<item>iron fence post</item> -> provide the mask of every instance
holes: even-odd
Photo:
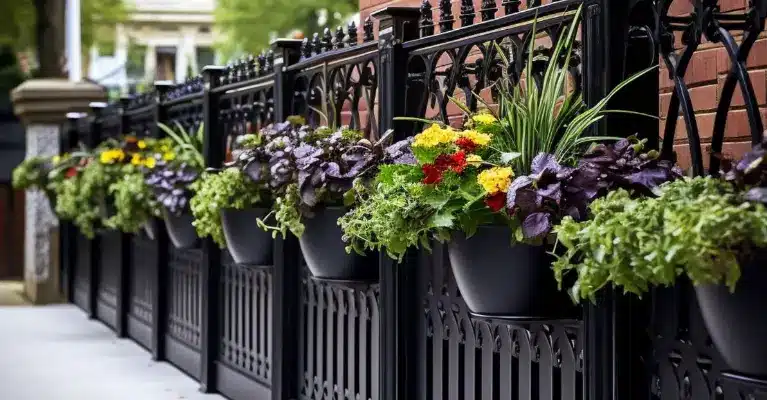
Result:
[[[75,271],[77,259],[76,237],[77,233],[71,221],[59,220],[60,232],[60,264],[65,275],[63,278],[68,302],[75,303]],[[77,147],[78,138],[77,125],[79,119],[84,116],[80,113],[67,113],[68,122],[67,131],[60,141],[60,153],[68,152]]]
[[[120,255],[115,255],[120,257],[118,272],[119,271],[117,286],[116,312],[117,316],[116,325],[115,329],[118,337],[127,337],[128,315],[130,304],[130,277],[131,259],[132,255],[130,250],[131,242],[131,235],[123,232],[120,232]],[[129,118],[126,113],[131,97],[122,97],[119,104],[120,126],[119,134],[124,134],[125,128],[129,126]]]
[[[585,398],[589,400],[619,400],[648,398],[649,379],[642,363],[649,342],[643,330],[648,321],[647,302],[609,289],[602,292],[596,303],[584,305],[584,352]],[[602,99],[617,85],[632,74],[658,63],[657,52],[652,36],[654,19],[651,8],[641,6],[649,3],[639,0],[627,2],[619,0],[591,0],[584,3],[583,44],[584,98],[590,106]],[[607,106],[611,109],[628,109],[654,115],[658,114],[658,73],[648,73],[622,90]],[[634,116],[612,116],[598,123],[594,129],[603,134],[625,137],[639,133],[641,137],[646,137],[651,148],[658,148],[658,126],[654,119]]]
[[[101,239],[99,234],[95,234],[94,238],[90,242],[90,252],[89,256],[90,268],[90,281],[88,297],[88,317],[94,320],[97,316],[99,283],[101,271],[100,254],[101,256]],[[102,113],[107,103],[94,102],[89,105],[93,115],[90,132],[86,144],[90,150],[99,145],[101,141]]]
[[[165,360],[165,337],[168,314],[167,300],[168,280],[168,264],[169,238],[162,219],[155,217],[156,235],[155,245],[157,246],[155,265],[151,266],[154,272],[153,282],[152,335],[152,360],[157,361]],[[155,82],[154,87],[155,97],[154,101],[155,107],[155,115],[152,130],[152,136],[160,139],[163,135],[157,124],[167,118],[161,101],[164,95],[172,86],[169,82]]]
[[[380,361],[379,374],[380,384],[378,396],[379,400],[398,400],[417,399],[415,380],[417,365],[412,356],[417,352],[417,339],[418,315],[416,306],[419,302],[417,298],[417,251],[409,251],[403,263],[398,264],[382,251],[379,258],[380,294],[380,339],[379,343]],[[401,121],[394,121],[395,117],[406,115],[407,109],[400,88],[407,87],[407,52],[402,46],[403,41],[418,38],[418,20],[420,13],[419,8],[390,6],[371,15],[379,20],[378,43],[379,52],[378,81],[380,101],[380,130],[397,129],[395,140],[402,139],[405,132],[410,131],[399,125]]]
[[[219,351],[220,338],[219,333],[219,283],[221,263],[221,250],[212,238],[208,237],[202,240],[202,246],[203,258],[201,275],[202,285],[201,355],[200,390],[205,393],[216,392],[216,361]],[[219,115],[219,95],[211,90],[218,84],[224,68],[216,66],[206,66],[202,72],[204,81],[203,98],[203,120],[204,128],[203,153],[206,167],[220,168],[224,160],[225,148],[224,144],[225,136],[220,132]]]
[[[289,233],[283,238],[279,236],[274,240],[273,299],[272,304],[273,325],[272,344],[272,371],[271,400],[285,400],[297,398],[298,378],[299,374],[298,367],[299,322],[301,283],[300,262],[298,241],[296,237]],[[296,40],[280,39],[271,44],[275,54],[274,67],[274,121],[284,121],[289,114],[292,105],[293,89],[289,74],[285,68],[298,60],[301,41]]]

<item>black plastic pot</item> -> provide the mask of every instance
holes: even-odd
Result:
[[[226,209],[221,212],[222,224],[228,250],[237,264],[260,266],[272,264],[273,244],[271,234],[259,228],[257,224],[257,219],[266,217],[270,210],[266,208],[253,208],[244,210]]]
[[[373,281],[378,279],[378,253],[371,253],[365,256],[361,256],[353,252],[350,254],[346,252],[344,243],[342,239],[342,231],[337,222],[340,217],[345,214],[346,209],[339,207],[327,207],[317,210],[312,218],[307,218],[303,221],[305,225],[305,230],[299,241],[304,258],[311,273],[318,278],[332,280],[355,281]]]
[[[479,226],[477,233],[468,239],[463,232],[454,232],[452,240],[447,246],[449,258],[458,288],[470,311],[480,315],[527,319],[546,319],[563,318],[571,315],[575,307],[565,292],[559,291],[551,267],[552,256],[547,253],[547,247],[522,244],[511,245],[512,233],[509,228],[501,226]]]
[[[193,215],[188,210],[178,215],[173,214],[167,211],[167,209],[163,208],[163,216],[170,240],[174,246],[179,249],[188,249],[196,247],[199,239],[192,223],[194,220]]]
[[[702,285],[695,288],[702,317],[714,344],[729,367],[739,373],[763,378],[767,377],[767,318],[763,308],[767,301],[767,291],[764,286],[767,281],[767,250],[762,250],[758,255],[742,266],[742,275],[733,294],[725,285]]]

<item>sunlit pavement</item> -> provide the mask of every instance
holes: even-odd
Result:
[[[19,306],[13,307],[0,307],[0,400],[172,400],[185,399],[224,400],[222,396],[201,394],[198,390],[199,384],[170,365],[151,361],[149,353],[130,340],[116,338],[114,333],[99,322],[88,320],[82,310],[70,305],[58,305],[42,307]]]

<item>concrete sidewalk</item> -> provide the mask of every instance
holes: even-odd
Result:
[[[13,307],[0,307],[0,400],[224,400],[222,396],[201,394],[198,390],[198,383],[168,364],[151,362],[149,353],[130,340],[117,339],[114,333],[99,322],[87,320],[83,312],[71,305],[57,305],[42,307],[19,306]]]

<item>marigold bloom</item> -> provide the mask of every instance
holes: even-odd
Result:
[[[414,137],[413,147],[434,147],[443,144],[453,143],[457,137],[457,133],[450,128],[443,128],[438,124],[432,124],[431,126]]]
[[[485,198],[485,203],[493,212],[497,212],[503,209],[505,205],[506,195],[502,191],[497,193],[489,196]]]
[[[473,116],[472,117],[472,121],[478,124],[485,125],[489,125],[494,123],[498,120],[491,114],[487,113],[480,113],[482,114],[477,114]]]
[[[463,172],[463,170],[468,166],[467,162],[466,155],[464,151],[459,151],[455,153],[450,157],[451,162],[450,169],[454,172],[459,174]]]
[[[139,140],[137,143],[138,148],[143,150],[144,149],[148,146],[144,140]]]
[[[151,157],[149,157],[145,159],[144,164],[146,167],[150,168],[150,169],[155,167],[156,163],[156,162],[155,158]]]
[[[133,154],[131,158],[131,164],[134,165],[141,165],[142,163],[142,159],[140,155],[138,154]]]
[[[478,155],[474,154],[472,154],[467,157],[467,163],[472,166],[476,167],[481,165],[483,161],[482,157]]]
[[[102,164],[112,164],[115,162],[123,161],[125,158],[125,153],[120,149],[112,149],[103,151],[99,156],[99,159]]]
[[[511,178],[513,177],[513,170],[508,167],[493,167],[493,168],[483,171],[477,177],[478,182],[485,190],[490,195],[494,195],[500,192],[506,192],[511,182]]]
[[[478,132],[474,130],[467,130],[459,133],[458,137],[462,139],[467,139],[471,141],[475,146],[486,146],[491,142],[492,136],[488,134]]]

